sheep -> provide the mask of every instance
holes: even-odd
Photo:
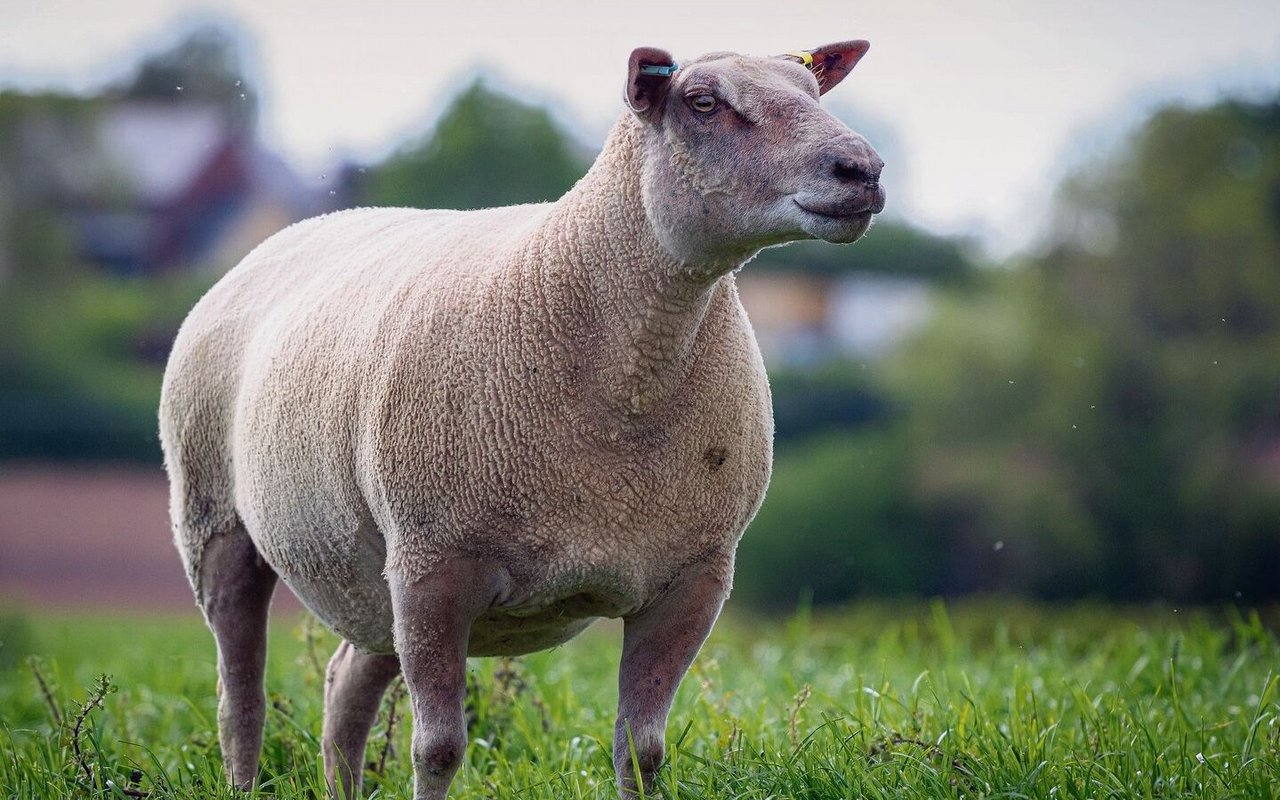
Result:
[[[479,210],[352,209],[296,223],[260,245],[201,298],[180,329],[165,374],[159,415],[175,539],[197,602],[217,643],[219,736],[228,780],[247,789],[256,779],[264,718],[263,674],[269,605],[278,577],[342,640],[328,667],[321,753],[330,791],[350,798],[360,792],[364,746],[385,687],[402,672],[411,698],[415,798],[444,798],[467,744],[462,704],[467,656],[520,655],[567,641],[600,617],[625,621],[613,758],[621,797],[653,786],[673,696],[730,592],[736,544],[763,499],[771,472],[773,421],[766,372],[734,285],[734,271],[765,247],[803,238],[852,243],[883,208],[882,161],[865,139],[822,110],[817,99],[845,77],[869,47],[859,40],[768,58],[714,52],[678,66],[666,50],[639,47],[629,57],[624,110],[589,173],[556,202]]]

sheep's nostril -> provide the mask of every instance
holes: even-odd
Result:
[[[872,164],[860,158],[838,158],[833,163],[832,171],[835,178],[843,182],[864,184],[867,188],[874,191],[878,186],[882,165],[878,163]]]
[[[851,161],[837,160],[833,166],[833,174],[839,180],[847,182],[859,181],[866,182],[870,182],[872,177],[865,164],[855,161]]]

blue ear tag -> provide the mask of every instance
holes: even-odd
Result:
[[[678,64],[674,63],[670,65],[640,65],[638,72],[642,75],[669,77],[675,73],[679,68]]]

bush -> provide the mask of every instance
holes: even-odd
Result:
[[[939,563],[910,496],[908,459],[903,436],[894,430],[863,430],[822,436],[779,451],[766,501],[745,536],[738,552],[735,597],[756,607],[783,609],[794,606],[798,598],[810,594],[815,604],[831,604],[866,595],[893,595],[934,592],[938,589]]]

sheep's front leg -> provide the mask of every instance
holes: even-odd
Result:
[[[472,622],[490,605],[499,588],[499,572],[468,559],[455,559],[410,582],[394,575],[390,576],[396,643],[404,679],[410,695],[413,716],[412,757],[414,772],[415,800],[445,800],[448,787],[463,758],[467,740],[463,709],[467,647]]]
[[[681,577],[665,595],[639,613],[625,619],[623,652],[619,677],[619,708],[614,737],[614,759],[620,797],[635,798],[640,784],[650,793],[656,771],[663,760],[666,722],[677,688],[717,618],[729,588],[728,572],[707,566]]]

